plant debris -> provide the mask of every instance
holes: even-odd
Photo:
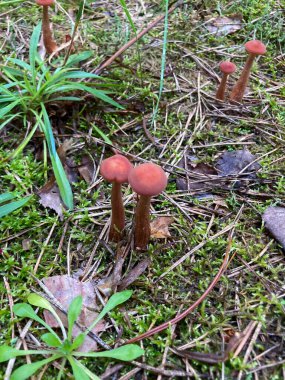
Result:
[[[211,23],[210,21],[206,26],[207,30],[212,34],[214,34],[218,36],[226,35],[234,33],[238,31],[242,28],[242,17],[244,17],[240,14],[234,14],[234,15],[227,17],[218,17],[214,19],[211,19]]]
[[[170,216],[161,216],[163,217],[158,217],[153,220],[150,224],[151,230],[151,238],[157,239],[161,239],[170,238],[171,236],[170,232],[169,231],[169,226],[174,222],[174,218]]]
[[[256,160],[256,156],[252,155],[248,149],[242,149],[244,150],[228,151],[224,152],[218,161],[216,167],[219,172],[219,176],[228,176],[239,175],[241,171],[246,170],[242,173],[244,178],[255,179],[256,177],[256,172],[262,167]]]

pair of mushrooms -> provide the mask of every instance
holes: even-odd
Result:
[[[245,45],[245,48],[248,54],[248,57],[239,79],[234,86],[230,94],[230,101],[235,102],[241,102],[243,98],[249,79],[252,66],[255,58],[260,55],[264,55],[266,52],[266,47],[261,41],[257,40],[248,41]],[[223,74],[219,87],[216,94],[216,99],[224,101],[225,99],[225,93],[227,81],[229,75],[236,71],[236,65],[229,61],[225,61],[220,63],[220,69]]]
[[[151,232],[150,227],[150,207],[151,197],[160,194],[165,188],[167,184],[167,178],[165,173],[160,166],[152,163],[145,163],[138,166],[134,167],[126,157],[117,154],[102,161],[100,172],[103,178],[112,183],[111,204],[112,208],[111,227],[110,225],[109,239],[114,242],[119,242],[122,238],[123,231],[125,226],[125,214],[122,197],[121,187],[122,183],[129,183],[133,190],[140,196],[135,212],[134,225],[135,223],[134,232],[135,247],[139,249],[145,249],[149,241]]]
[[[48,7],[54,4],[54,0],[36,0],[37,4],[43,7],[42,27],[43,41],[46,50],[48,54],[51,54],[56,51],[57,47],[56,42],[53,40],[52,33],[50,26],[48,11]]]

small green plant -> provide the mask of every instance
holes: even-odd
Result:
[[[1,218],[9,214],[17,209],[22,207],[23,206],[30,200],[31,196],[25,197],[21,199],[12,202],[8,202],[16,198],[16,196],[12,193],[8,193],[8,192],[0,195],[0,218]]]
[[[67,315],[68,323],[68,329],[66,330],[61,320],[52,306],[46,299],[34,293],[30,294],[27,301],[34,306],[46,309],[51,313],[57,321],[61,329],[62,334],[62,338],[42,319],[38,316],[29,304],[23,303],[14,305],[13,310],[16,316],[23,318],[29,318],[34,320],[41,324],[49,331],[41,336],[41,340],[50,348],[41,350],[20,350],[5,345],[0,347],[0,362],[4,362],[19,356],[34,355],[45,355],[45,359],[18,367],[11,375],[11,380],[23,380],[27,379],[39,370],[43,366],[56,360],[62,359],[62,365],[59,373],[57,379],[61,379],[67,361],[72,368],[73,374],[76,380],[101,380],[77,359],[84,357],[101,358],[99,357],[111,358],[126,361],[134,360],[145,353],[139,346],[131,344],[107,351],[97,352],[87,352],[87,353],[76,351],[83,343],[87,335],[103,317],[117,306],[128,300],[131,297],[132,291],[124,291],[113,294],[101,312],[92,324],[86,331],[79,334],[73,340],[72,333],[74,325],[81,312],[82,306],[82,296],[74,298],[69,307]]]
[[[46,65],[37,52],[37,48],[41,31],[41,23],[34,30],[30,42],[29,59],[29,63],[23,61],[16,58],[9,58],[8,60],[13,66],[8,66],[0,65],[1,73],[5,83],[0,85],[0,131],[13,120],[20,119],[26,129],[30,123],[33,126],[28,134],[16,150],[11,154],[10,158],[13,158],[23,150],[32,138],[38,128],[42,131],[46,139],[54,173],[63,201],[69,209],[73,209],[73,198],[71,188],[56,150],[51,124],[46,107],[51,103],[55,103],[67,101],[72,102],[80,101],[79,92],[88,93],[105,102],[119,108],[124,108],[107,95],[107,91],[99,90],[93,86],[82,83],[82,80],[89,79],[97,80],[96,86],[109,86],[104,80],[97,75],[79,70],[73,67],[80,62],[90,57],[90,52],[85,52],[75,55],[71,55],[63,66],[53,69]]]

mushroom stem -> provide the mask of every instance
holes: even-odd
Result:
[[[147,196],[141,195],[137,204],[135,212],[135,247],[141,249],[146,249],[147,245],[149,242],[151,233],[150,224],[150,205],[151,197]]]
[[[43,36],[43,40],[45,48],[48,54],[50,54],[54,52],[57,48],[56,42],[53,40],[50,25],[48,11],[48,5],[44,5],[43,8],[42,30]]]
[[[249,54],[244,67],[240,76],[240,77],[234,86],[230,95],[230,99],[231,101],[240,102],[242,101],[246,88],[249,78],[251,69],[256,55],[254,54]]]
[[[125,225],[125,214],[122,196],[121,185],[120,183],[114,182],[113,181],[112,188],[111,197],[112,213],[110,230],[109,235],[109,240],[113,241],[114,242],[119,242],[122,238],[122,233],[124,229]]]
[[[225,98],[225,92],[227,81],[227,77],[228,79],[229,74],[223,73],[219,87],[216,93],[216,99],[221,100],[223,101]]]

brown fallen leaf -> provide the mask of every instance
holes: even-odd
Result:
[[[59,276],[54,276],[43,279],[44,284],[58,301],[62,307],[67,311],[72,300],[76,297],[80,295],[83,297],[83,304],[82,311],[78,319],[78,321],[82,326],[89,327],[99,314],[94,310],[97,310],[96,297],[95,291],[91,282],[81,282],[67,275],[57,275]],[[97,344],[94,340],[87,336],[83,344],[78,350],[87,352],[96,350]],[[54,318],[51,313],[45,310],[44,315],[46,322],[53,328],[58,327],[58,323]],[[95,334],[105,330],[105,321],[101,321],[91,330]],[[57,309],[57,312],[63,323],[67,328],[68,324],[66,315]],[[75,325],[72,334],[73,337],[77,336],[81,331],[79,327]]]
[[[216,36],[220,36],[234,33],[242,28],[242,17],[244,17],[240,14],[236,14],[226,17],[218,17],[213,20],[206,25],[207,30],[212,34],[215,34]]]
[[[40,198],[39,203],[46,208],[48,208],[53,209],[57,214],[61,220],[63,219],[63,215],[64,205],[61,199],[58,187],[55,182],[55,178],[53,177],[47,183],[44,187],[39,190],[38,194]]]
[[[164,216],[162,217],[158,217],[153,220],[150,225],[151,229],[151,238],[160,239],[168,238],[171,237],[168,227],[174,222],[174,218],[170,216]]]

